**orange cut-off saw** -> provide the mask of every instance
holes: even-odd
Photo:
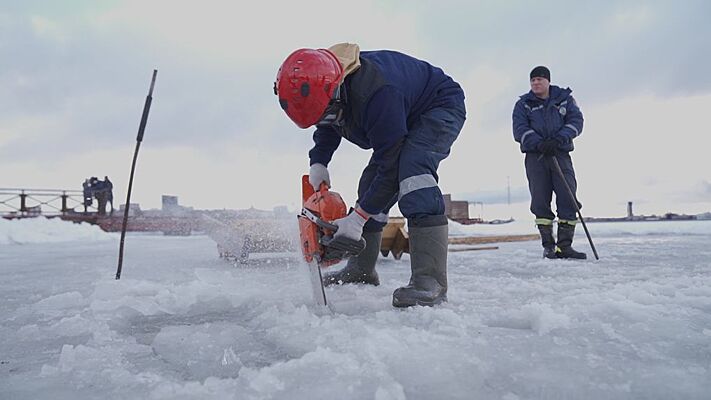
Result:
[[[303,257],[310,267],[314,296],[321,305],[328,306],[322,280],[321,269],[336,264],[344,259],[357,255],[364,249],[366,244],[364,239],[356,240],[341,237],[333,238],[338,228],[333,222],[347,215],[347,207],[341,196],[337,193],[329,190],[327,183],[322,182],[318,191],[315,191],[309,182],[308,175],[302,175],[302,198],[303,204],[301,212],[298,216],[300,239]]]

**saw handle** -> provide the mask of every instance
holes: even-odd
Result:
[[[302,201],[305,202],[316,192],[313,187],[310,183],[308,174],[304,174],[302,177]],[[321,194],[325,194],[329,190],[329,186],[324,182],[322,182],[318,190]]]
[[[314,223],[318,226],[334,232],[338,231],[338,226],[334,224],[328,222],[320,218],[308,209],[304,208],[302,211],[302,215],[306,218]]]
[[[338,226],[325,221],[320,219],[318,219],[317,224],[318,225],[323,228],[327,229],[333,232],[334,233],[338,230]]]

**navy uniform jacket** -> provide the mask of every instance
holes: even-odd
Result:
[[[327,166],[343,138],[364,149],[373,149],[372,162],[377,164],[377,174],[370,187],[359,199],[360,208],[371,214],[379,214],[392,199],[392,190],[398,186],[398,161],[400,149],[412,125],[423,113],[438,107],[455,106],[463,102],[464,94],[460,86],[440,69],[426,62],[395,51],[378,50],[360,52],[361,67],[344,80],[343,88],[346,99],[345,120],[342,126],[318,127],[312,136],[315,144],[309,153],[310,164],[319,163]]]
[[[543,139],[554,138],[559,142],[558,150],[568,152],[574,150],[573,139],[582,134],[584,118],[571,93],[573,91],[569,88],[564,89],[551,84],[549,99],[540,99],[530,91],[526,94],[522,95],[515,105],[512,116],[513,122],[513,135],[516,142],[520,143],[520,148],[522,153],[537,152],[537,146]]]

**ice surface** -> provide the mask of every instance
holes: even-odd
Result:
[[[78,234],[73,224],[48,221],[29,236],[52,230],[64,240],[46,239],[3,241],[0,253],[0,398],[21,399],[444,399],[709,399],[711,384],[711,222],[647,222],[620,224],[588,224],[601,257],[600,261],[543,260],[538,242],[500,243],[499,250],[449,253],[450,302],[437,308],[392,309],[391,292],[409,279],[409,260],[379,259],[380,287],[351,285],[326,289],[335,314],[322,314],[313,306],[306,267],[296,255],[280,254],[274,259],[262,254],[242,266],[219,260],[214,242],[206,237],[127,236],[122,280],[114,281],[118,243],[103,234]],[[535,233],[531,221],[495,226],[452,226],[463,234]],[[581,228],[574,246],[590,253]],[[1,225],[0,238],[24,228],[9,228],[6,222]]]

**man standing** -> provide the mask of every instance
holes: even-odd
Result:
[[[109,202],[111,209],[110,207],[110,211],[112,215],[114,211],[113,202],[113,185],[111,181],[109,180],[108,176],[105,176],[104,183],[107,196],[107,201]]]
[[[358,241],[363,236],[367,243],[363,253],[350,259],[342,270],[324,276],[324,285],[349,283],[380,284],[375,268],[388,211],[396,202],[408,223],[412,275],[408,285],[393,292],[393,307],[406,307],[418,305],[432,306],[447,300],[447,273],[448,221],[444,213],[444,200],[438,185],[437,170],[440,162],[446,158],[465,121],[464,93],[460,86],[439,68],[419,59],[394,51],[361,51],[356,44],[342,43],[327,49],[299,49],[288,56],[279,70],[274,88],[283,111],[301,128],[316,126],[313,136],[315,144],[309,153],[310,167],[309,180],[316,190],[322,182],[331,183],[327,167],[342,138],[364,149],[372,149],[372,156],[360,179],[356,207],[349,215],[333,222],[339,227],[335,235]]]
[[[84,213],[88,213],[88,207],[92,205],[93,201],[93,194],[91,189],[91,185],[89,180],[87,177],[83,183],[83,201]]]
[[[555,169],[551,159],[555,156],[559,163],[566,181],[575,195],[577,185],[570,153],[574,149],[573,140],[583,132],[583,115],[572,96],[570,88],[563,89],[550,83],[550,70],[544,66],[537,66],[530,73],[530,91],[520,97],[513,110],[513,133],[515,141],[520,143],[521,152],[525,153],[525,166],[531,197],[531,211],[535,216],[544,249],[543,256],[550,259],[563,258],[586,259],[585,253],[575,251],[572,247],[572,243],[577,220],[575,204],[568,194],[564,183]],[[558,221],[558,239],[556,244],[553,234],[553,221],[555,217],[551,209],[552,192],[555,192]]]

